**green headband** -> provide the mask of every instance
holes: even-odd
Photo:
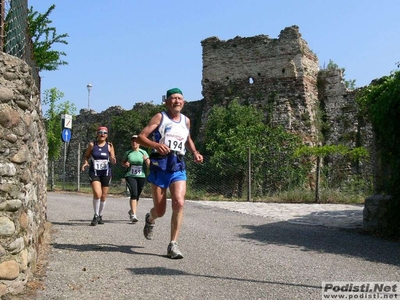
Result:
[[[171,88],[173,89],[169,89],[166,94],[167,99],[168,98],[173,94],[179,94],[183,95],[182,91],[178,88]]]

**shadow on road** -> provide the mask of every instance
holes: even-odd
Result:
[[[257,241],[261,243],[291,246],[295,246],[301,248],[305,251],[314,251],[320,253],[329,253],[355,257],[359,257],[368,261],[400,266],[400,243],[381,239],[369,235],[363,234],[356,230],[352,229],[341,229],[316,226],[312,226],[292,224],[288,221],[270,223],[258,226],[242,226],[252,232],[240,235],[241,238],[249,239]],[[303,224],[307,222],[306,219],[303,223],[300,217],[297,222]]]
[[[152,268],[129,268],[128,270],[132,272],[133,274],[138,275],[148,275],[179,276],[177,275],[186,276],[202,277],[205,278],[218,279],[236,281],[242,282],[261,283],[267,284],[278,285],[290,286],[311,288],[320,290],[322,286],[318,285],[311,285],[290,283],[286,282],[270,281],[261,280],[247,279],[236,277],[219,276],[200,274],[196,274],[179,270],[162,267],[154,267]]]
[[[299,224],[321,225],[329,227],[346,228],[363,228],[362,212],[359,210],[331,210],[329,211],[316,211],[304,216],[297,217],[290,220],[289,222]]]
[[[132,249],[141,249],[145,247],[113,245],[115,244],[64,244],[54,243],[50,245],[55,249],[60,249],[81,252],[120,252],[122,253],[133,254],[150,256],[154,256],[165,257],[162,255],[158,255],[153,253],[137,252]]]
[[[69,220],[66,222],[51,222],[52,225],[63,226],[90,226],[91,218],[90,220],[86,219],[82,220]],[[125,224],[134,226],[136,224],[126,220],[127,219],[115,220],[110,220],[108,219],[103,221],[106,223],[113,224]],[[98,226],[103,226],[101,225],[100,225]]]

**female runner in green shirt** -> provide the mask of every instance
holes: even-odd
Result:
[[[140,146],[136,141],[138,135],[133,135],[131,138],[131,142],[132,150],[129,150],[124,153],[121,165],[127,168],[127,171],[125,175],[126,182],[130,195],[130,209],[128,213],[132,222],[135,223],[138,221],[136,213],[137,209],[138,201],[143,188],[146,181],[145,166],[149,167],[150,161],[147,152],[141,149],[140,150]]]

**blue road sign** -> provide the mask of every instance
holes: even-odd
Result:
[[[71,136],[71,130],[68,128],[64,128],[62,131],[62,138],[63,142],[70,142]]]

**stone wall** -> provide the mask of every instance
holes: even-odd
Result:
[[[317,56],[310,49],[307,43],[302,37],[297,26],[286,27],[281,31],[278,38],[269,38],[266,34],[247,38],[237,37],[223,42],[216,37],[211,37],[202,41],[203,51],[203,76],[202,80],[204,100],[205,102],[202,121],[202,131],[207,122],[207,117],[214,104],[225,105],[237,97],[241,103],[248,103],[263,111],[267,121],[274,125],[281,125],[289,131],[301,136],[304,143],[311,146],[320,145],[335,145],[342,144],[351,148],[363,146],[371,150],[372,144],[372,130],[370,124],[359,118],[359,110],[355,99],[356,91],[347,90],[341,69],[325,70],[320,70]],[[354,179],[353,175],[367,177],[373,174],[370,162],[364,165],[359,162],[349,163],[348,159],[340,155],[331,155],[322,162],[330,167],[329,181],[339,183],[347,179],[350,185]]]
[[[47,171],[47,142],[41,108],[39,91],[35,84],[31,69],[24,61],[4,53],[0,52],[0,206],[0,295],[21,293],[37,264],[38,251],[45,228],[46,220],[46,209],[47,197],[46,193]]]
[[[275,124],[284,126],[288,130],[300,134],[305,142],[311,145],[316,143],[318,132],[316,124],[316,107],[318,98],[317,81],[319,68],[317,56],[309,48],[306,41],[302,39],[298,26],[294,26],[283,29],[278,38],[274,39],[264,35],[246,38],[238,37],[223,42],[216,37],[211,37],[202,41],[203,53],[203,72],[202,77],[203,95],[206,102],[203,112],[202,128],[204,129],[208,114],[215,103],[225,105],[237,97],[240,102],[250,103],[264,112],[266,119]]]
[[[366,198],[363,213],[363,227],[367,232],[374,233],[380,233],[384,232],[388,230],[388,223],[386,217],[389,211],[391,196],[387,195],[372,195]]]
[[[373,153],[373,149],[374,141],[371,123],[366,121],[363,117],[359,115],[359,108],[355,99],[358,90],[350,90],[346,88],[343,77],[342,71],[339,69],[328,70],[320,70],[318,77],[318,97],[321,114],[322,134],[322,141],[324,145],[344,145],[350,148],[364,147]],[[347,174],[363,174],[364,177],[371,177],[373,173],[373,160],[367,164],[363,164],[359,162],[349,163],[349,160],[340,155],[331,155],[325,159],[324,164],[328,165],[332,170],[336,170],[336,174],[330,174],[333,181],[335,176],[344,176]]]

